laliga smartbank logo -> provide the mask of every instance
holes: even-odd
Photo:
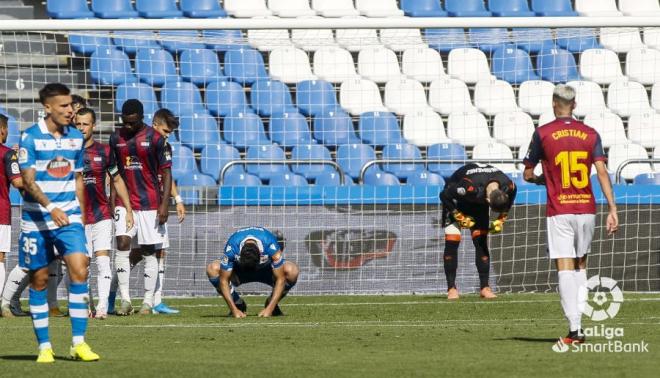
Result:
[[[648,343],[643,341],[637,342],[623,342],[624,333],[624,327],[608,327],[603,323],[593,326],[583,328],[581,336],[586,337],[586,342],[568,344],[561,338],[552,346],[552,350],[558,353],[574,352],[593,353],[643,353],[648,352]],[[610,278],[596,275],[588,279],[586,283],[579,288],[578,295],[578,307],[581,313],[595,322],[603,322],[616,317],[624,301],[623,294],[616,281]]]

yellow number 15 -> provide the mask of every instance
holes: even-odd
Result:
[[[555,158],[555,165],[560,165],[562,177],[562,188],[568,188],[572,186],[578,189],[581,189],[587,187],[589,183],[589,167],[584,163],[579,161],[588,158],[588,151],[561,151]]]

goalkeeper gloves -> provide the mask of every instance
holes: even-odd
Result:
[[[502,231],[504,223],[508,216],[508,213],[501,213],[498,218],[497,220],[491,222],[489,226],[489,232],[492,233],[499,233]]]
[[[475,223],[474,219],[472,217],[464,215],[464,214],[459,211],[455,210],[452,214],[454,219],[459,225],[460,228],[470,228],[474,227]]]

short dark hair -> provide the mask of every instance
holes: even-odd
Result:
[[[76,116],[80,116],[88,114],[91,114],[93,123],[96,123],[96,114],[94,110],[93,109],[84,107],[85,108],[81,108],[76,114]]]
[[[8,127],[8,123],[9,119],[6,115],[0,113],[0,126],[1,128],[5,128]]]
[[[46,100],[52,97],[59,96],[63,96],[70,95],[71,92],[69,88],[63,84],[59,83],[49,83],[42,88],[39,92],[39,97],[41,104],[45,104]]]
[[[145,116],[144,115],[144,109],[143,105],[139,100],[135,99],[128,99],[122,106],[122,116],[132,115],[133,114],[137,114],[141,117]]]
[[[153,122],[161,121],[165,122],[172,131],[178,128],[179,124],[179,120],[169,109],[165,108],[161,108],[154,113],[153,118]]]
[[[260,253],[259,249],[257,245],[253,243],[245,243],[242,247],[240,253],[240,260],[239,258],[241,268],[249,271],[255,271],[260,260]]]
[[[75,94],[73,94],[72,96],[71,94],[72,100],[72,105],[75,104],[81,104],[83,108],[86,108],[88,105],[88,103],[86,99],[79,95]]]
[[[502,213],[509,209],[509,195],[500,189],[496,189],[490,192],[489,198],[489,202],[490,208],[494,211]]]

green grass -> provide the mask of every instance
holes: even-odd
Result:
[[[220,376],[301,377],[322,376],[397,377],[418,376],[513,376],[536,377],[542,376],[645,377],[656,376],[660,358],[660,295],[627,294],[617,318],[604,322],[607,327],[624,327],[624,342],[644,341],[649,344],[649,353],[557,353],[550,350],[555,340],[567,332],[557,294],[500,295],[497,300],[487,302],[468,294],[453,304],[438,296],[353,296],[287,297],[283,304],[284,317],[264,319],[256,316],[264,301],[264,297],[248,297],[248,319],[226,318],[227,309],[219,298],[168,300],[169,304],[182,310],[182,314],[173,316],[134,316],[123,318],[113,316],[105,321],[91,320],[87,340],[103,360],[96,363],[75,362],[62,358],[48,366],[36,366],[35,358],[36,345],[29,318],[0,319],[0,365],[4,372],[17,376],[24,372],[36,377],[42,374],[76,376]],[[51,336],[56,354],[66,356],[70,341],[69,319],[51,319]],[[590,338],[592,344],[606,342],[605,337]],[[584,326],[595,325],[590,320]]]

